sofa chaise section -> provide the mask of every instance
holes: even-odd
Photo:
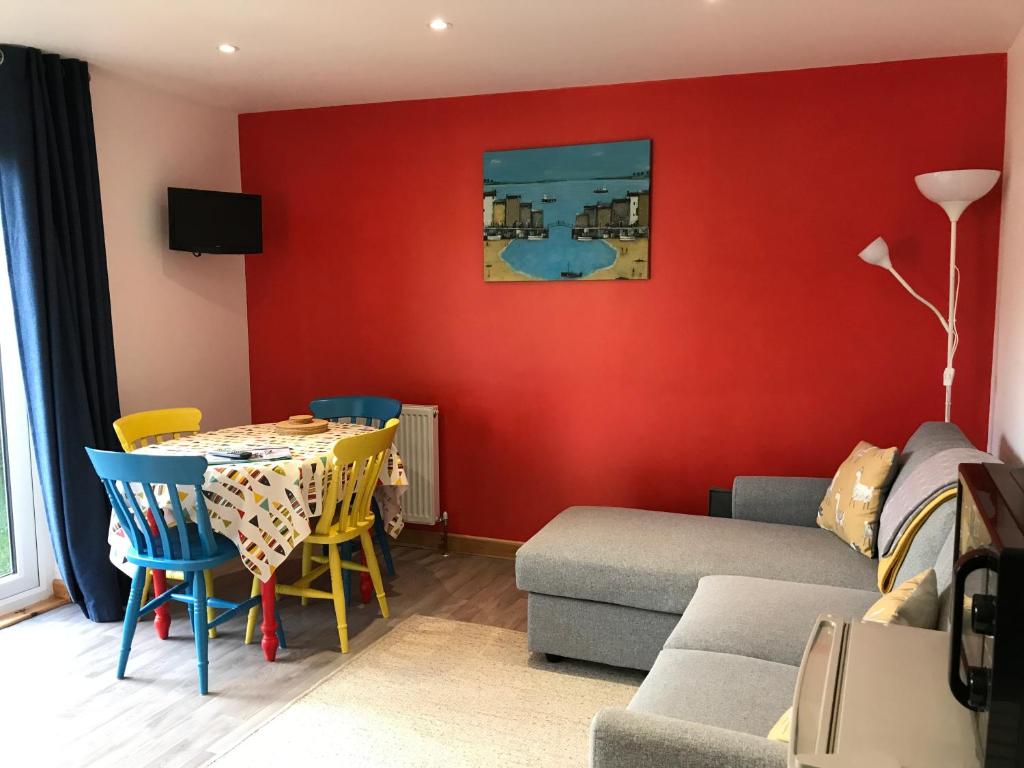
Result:
[[[875,564],[843,543],[832,533],[819,528],[610,507],[572,507],[564,511],[519,549],[516,560],[517,581],[521,590],[622,605],[682,615],[702,576],[713,574],[741,575],[863,589],[875,589]]]
[[[801,509],[812,525],[801,526],[748,520],[720,519],[641,510],[600,507],[575,507],[565,510],[520,549],[516,559],[517,586],[529,593],[528,644],[532,651],[648,670],[696,591],[700,578],[710,574],[730,574],[865,590],[875,589],[875,564],[847,547],[831,533],[812,526],[816,507]],[[742,493],[733,502],[743,504]]]
[[[533,593],[528,596],[528,646],[531,651],[553,656],[587,660],[614,666],[643,670],[649,670],[667,638],[679,621],[680,615],[567,597]]]

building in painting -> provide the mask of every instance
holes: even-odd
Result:
[[[489,227],[493,225],[493,208],[496,196],[496,192],[493,190],[485,190],[483,194],[483,218],[485,227]]]
[[[637,193],[638,200],[637,215],[637,220],[636,225],[641,228],[646,228],[650,226],[650,194],[649,190],[642,190]]]
[[[530,226],[532,211],[532,202],[521,202],[519,208],[519,215],[517,221],[517,226],[524,227]]]
[[[545,239],[549,237],[549,229],[544,226],[544,213],[538,204],[536,210],[532,201],[523,201],[519,195],[509,195],[498,199],[496,190],[485,190],[483,197],[483,236],[485,240],[531,239],[532,240]]]
[[[629,240],[646,239],[649,235],[649,215],[650,195],[649,190],[628,191],[621,197],[586,205],[574,216],[571,235],[573,239],[591,240],[596,238]]]
[[[617,198],[612,200],[611,209],[611,226],[626,226],[629,222],[629,216],[630,202],[628,198]]]
[[[510,227],[517,226],[520,221],[520,213],[521,195],[506,195],[505,218],[505,225]]]

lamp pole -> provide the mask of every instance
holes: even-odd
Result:
[[[951,414],[952,387],[955,374],[955,370],[953,366],[957,342],[956,317],[957,292],[956,287],[956,261],[957,223],[959,216],[954,219],[951,215],[950,220],[949,289],[947,325],[947,356],[946,367],[943,373],[943,383],[945,391],[944,421],[951,422]]]
[[[945,393],[944,416],[946,423],[951,420],[952,387],[955,375],[954,360],[959,342],[956,320],[960,279],[956,261],[957,237],[957,224],[960,217],[970,204],[988,193],[994,187],[1000,176],[1000,171],[979,169],[967,169],[927,173],[915,176],[915,182],[919,190],[926,198],[942,207],[950,221],[949,271],[948,280],[948,309],[946,317],[930,302],[917,293],[892,265],[887,243],[880,237],[870,243],[858,256],[866,263],[883,268],[890,272],[913,297],[928,307],[937,316],[947,335],[946,362],[942,378]]]

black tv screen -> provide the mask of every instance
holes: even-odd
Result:
[[[187,251],[196,254],[245,254],[262,252],[262,216],[260,195],[168,187],[169,246],[171,250]]]

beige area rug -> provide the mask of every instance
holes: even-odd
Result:
[[[583,766],[587,764],[589,722],[602,707],[627,705],[642,678],[641,674],[567,661],[555,665],[528,654],[524,632],[414,615],[304,694],[236,746],[207,765],[223,768],[300,764],[343,765],[364,768],[403,766],[458,768],[464,766],[538,767],[543,766]]]

